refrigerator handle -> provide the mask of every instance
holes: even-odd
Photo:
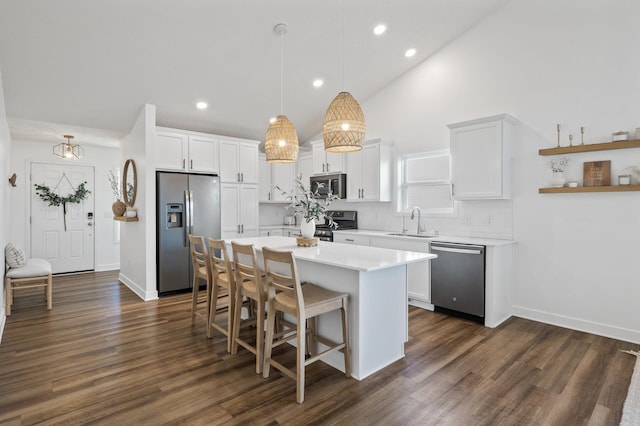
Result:
[[[184,247],[188,247],[188,235],[190,227],[191,220],[190,211],[190,192],[187,190],[184,191],[185,209],[185,213],[184,211],[185,216],[184,239]]]
[[[193,234],[194,223],[193,206],[193,195],[192,191],[188,190],[189,196],[189,234]]]

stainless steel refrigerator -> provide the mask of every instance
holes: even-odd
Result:
[[[217,238],[221,237],[220,196],[219,180],[218,176],[162,172],[156,172],[157,204],[157,286],[159,294],[162,295],[192,289],[192,272],[188,234]]]

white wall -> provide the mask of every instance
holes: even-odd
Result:
[[[128,135],[121,141],[121,153],[123,162],[127,159],[134,159],[137,170],[137,196],[135,205],[137,209],[139,222],[122,222],[121,235],[120,268],[120,280],[143,299],[148,300],[157,298],[156,280],[155,187],[155,171],[152,146],[155,138],[155,105],[145,105]]]
[[[108,170],[116,170],[121,167],[118,149],[88,145],[83,145],[78,141],[86,151],[82,159],[73,162],[74,165],[89,166],[94,168],[95,176],[94,198],[95,206],[94,219],[95,227],[95,269],[99,271],[104,270],[119,269],[119,254],[120,246],[117,232],[118,228],[114,221],[111,206],[114,200],[111,188],[108,181]],[[60,159],[52,154],[52,143],[22,140],[13,140],[11,154],[11,171],[16,173],[18,177],[17,182],[18,186],[11,191],[11,212],[10,217],[11,223],[10,240],[30,253],[29,224],[30,207],[29,203],[31,186],[37,182],[29,182],[30,167],[33,162],[56,164],[69,164],[69,160]]]
[[[8,178],[13,172],[10,173],[10,164],[11,142],[4,101],[4,93],[1,72],[0,75],[0,177],[4,177]],[[6,183],[0,182],[0,248],[2,252],[1,256],[4,260],[4,248],[9,241],[9,234],[10,224],[9,220],[10,202],[10,192],[16,189],[11,187],[8,182]],[[6,320],[4,282],[4,273],[0,286],[0,341]]]
[[[472,212],[471,223],[499,214],[500,228],[509,228],[509,210],[513,211],[513,235],[518,242],[516,249],[513,304],[517,315],[640,343],[640,318],[638,314],[640,264],[637,260],[640,237],[640,199],[638,193],[538,194],[538,187],[549,186],[550,173],[546,165],[549,158],[537,156],[538,149],[556,146],[555,124],[563,125],[563,144],[568,145],[568,131],[578,135],[580,126],[586,126],[585,143],[607,142],[612,132],[640,127],[640,80],[638,76],[640,39],[640,2],[629,0],[584,2],[580,0],[540,1],[513,0],[485,21],[473,28],[362,105],[367,119],[367,138],[381,137],[395,141],[401,152],[406,153],[448,148],[449,138],[447,124],[507,112],[521,122],[513,157],[513,201],[466,203],[462,207]],[[581,178],[582,161],[611,159],[614,179],[625,166],[640,164],[640,148],[572,155],[568,177]],[[360,215],[362,228],[366,216],[392,211],[379,206]]]

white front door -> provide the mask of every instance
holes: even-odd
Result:
[[[94,169],[90,166],[82,166],[55,164],[31,163],[31,257],[47,259],[51,264],[53,273],[61,273],[94,270],[94,187]],[[66,203],[66,219],[63,206],[50,206],[37,195],[35,185],[45,185],[54,193],[65,198],[74,194],[79,185],[86,181],[85,187],[91,191],[86,199],[77,204],[73,203]]]

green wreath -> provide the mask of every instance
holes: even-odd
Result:
[[[85,188],[86,181],[79,185],[74,194],[70,194],[66,197],[62,197],[52,191],[48,186],[35,184],[36,193],[43,201],[48,203],[49,206],[57,206],[64,205],[67,203],[73,203],[77,204],[86,198],[92,192]]]

